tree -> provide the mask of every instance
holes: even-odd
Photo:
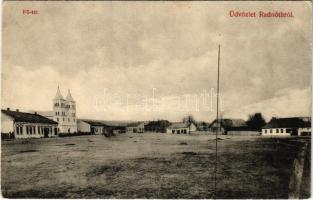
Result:
[[[192,123],[196,124],[196,122],[193,117],[192,115],[189,115],[183,118],[183,122],[186,123],[191,124]]]
[[[191,123],[196,124],[196,122],[193,117],[192,115],[189,115],[183,118],[183,123],[187,123],[189,128],[189,134],[190,132],[190,125],[193,124]]]
[[[261,113],[256,113],[252,115],[249,115],[249,119],[247,120],[247,124],[250,129],[253,130],[257,131],[261,131],[262,127],[266,124],[266,122]]]

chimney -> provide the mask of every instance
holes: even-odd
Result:
[[[7,111],[10,111],[10,108],[8,106]]]
[[[35,115],[37,115],[37,112],[34,112]]]
[[[19,109],[16,109],[16,112],[19,112]]]

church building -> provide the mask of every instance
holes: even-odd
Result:
[[[58,132],[61,133],[76,133],[77,131],[77,127],[76,108],[76,103],[73,98],[69,89],[66,98],[64,99],[60,91],[59,87],[58,87],[56,95],[53,100],[53,120],[57,122],[58,122]]]

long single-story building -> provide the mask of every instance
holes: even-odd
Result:
[[[174,122],[176,123],[172,123],[167,129],[167,133],[176,134],[190,134],[192,132],[196,131],[197,129],[196,125],[193,123],[188,123],[178,122]]]
[[[106,134],[110,135],[114,133],[122,133],[126,132],[126,123],[120,122],[113,122],[100,120],[82,119],[78,119],[77,123],[78,131],[79,132],[83,133],[102,134]]]
[[[11,134],[15,138],[36,138],[49,137],[53,137],[58,135],[58,128],[57,130],[58,123],[52,120],[40,115],[36,113],[32,113],[20,112],[19,110],[13,111],[8,108],[6,110],[2,109],[1,112],[1,134],[4,138],[8,138]]]
[[[136,122],[128,124],[126,128],[127,132],[138,133],[143,133],[144,131],[144,127],[145,123],[143,122]]]
[[[311,134],[311,119],[309,118],[293,117],[289,117],[291,118],[272,118],[269,123],[266,124],[262,129],[262,135],[265,136],[274,136],[272,135],[281,136],[310,136]]]
[[[85,133],[100,134],[104,134],[106,129],[106,125],[99,121],[95,120],[90,120],[78,119],[77,122],[78,132]]]

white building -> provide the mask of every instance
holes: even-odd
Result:
[[[76,103],[72,97],[69,89],[67,94],[66,99],[64,99],[58,87],[56,95],[54,99],[53,100],[53,120],[57,122],[58,122],[58,131],[61,133],[76,133],[77,131],[76,107]]]
[[[127,132],[138,133],[143,133],[144,131],[144,124],[145,126],[144,122],[133,122],[135,123],[131,123],[127,125],[126,130]]]
[[[302,136],[307,135],[307,136],[311,135],[311,123],[310,119],[306,118],[294,117],[290,117],[292,118],[272,118],[271,121],[262,128],[262,135],[265,136]]]
[[[19,110],[13,111],[8,108],[7,110],[1,110],[1,135],[12,135],[16,138],[36,138],[49,137],[53,137],[58,135],[57,122],[40,115],[36,113],[32,113],[20,112]]]
[[[311,127],[302,127],[298,129],[298,136],[311,136]]]
[[[185,134],[189,133],[188,134],[197,130],[196,125],[193,123],[186,123],[180,122],[177,122],[173,123],[168,127],[166,132],[168,133],[175,134]]]
[[[78,131],[80,132],[87,133],[98,134],[102,134],[106,133],[106,125],[101,122],[97,120],[91,120],[79,119],[78,122]]]

